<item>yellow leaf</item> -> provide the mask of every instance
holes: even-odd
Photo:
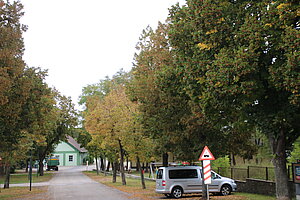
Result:
[[[226,20],[222,17],[223,18],[221,18],[216,22],[218,23],[220,23]]]
[[[218,32],[216,29],[212,29],[214,30],[207,31],[206,34],[207,35],[212,34]]]
[[[268,23],[266,24],[264,25],[270,27],[274,26],[270,23]]]
[[[211,47],[209,45],[202,43],[198,43],[198,47],[202,50],[209,50]]]
[[[223,84],[219,81],[214,85],[217,87],[222,87]]]
[[[278,8],[276,9],[281,9],[290,5],[290,3],[282,3],[276,7]]]

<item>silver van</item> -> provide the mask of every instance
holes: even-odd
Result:
[[[156,183],[156,193],[160,193],[166,195],[164,196],[178,198],[182,197],[183,193],[202,193],[202,180],[201,175],[202,167],[198,166],[178,166],[172,167],[160,167],[157,172]],[[212,182],[209,186],[209,192],[214,193],[219,193],[223,195],[229,195],[232,191],[236,191],[237,186],[233,179],[223,177],[213,171],[212,172]]]

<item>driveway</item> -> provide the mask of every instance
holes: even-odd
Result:
[[[91,179],[82,173],[82,171],[86,170],[86,167],[79,166],[81,167],[60,167],[59,171],[49,182],[49,195],[50,199],[57,200],[102,200],[100,199],[107,200],[127,200],[129,196],[128,194],[107,186],[106,186]]]

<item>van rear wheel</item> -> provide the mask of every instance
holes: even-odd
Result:
[[[177,199],[182,197],[183,193],[183,189],[180,187],[174,187],[172,190],[172,191],[171,195],[175,198]]]

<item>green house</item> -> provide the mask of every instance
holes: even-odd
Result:
[[[60,166],[77,166],[85,164],[84,161],[88,154],[87,150],[85,148],[81,148],[77,141],[73,138],[71,136],[67,136],[67,142],[62,141],[62,142],[59,143],[52,154],[54,155],[54,156],[59,158]]]

